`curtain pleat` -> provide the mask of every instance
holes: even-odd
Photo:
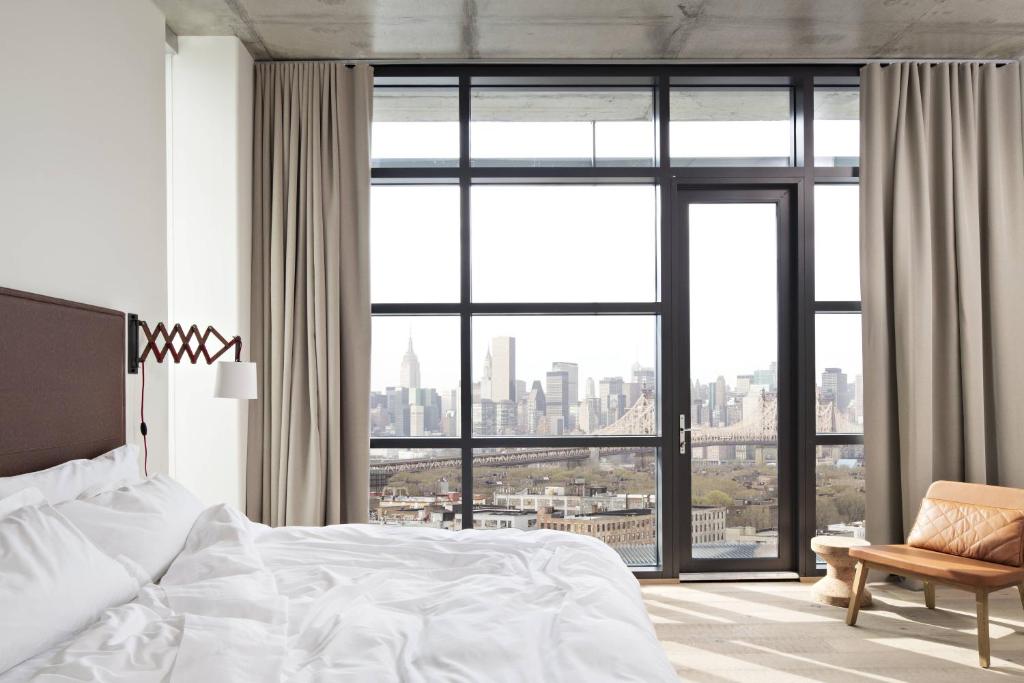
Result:
[[[1024,486],[1024,401],[1020,396],[1024,375],[1021,350],[1024,314],[1018,300],[1024,284],[1024,146],[1022,139],[1021,82],[1018,64],[901,64],[865,66],[861,73],[861,265],[865,394],[865,446],[868,536],[873,542],[902,543],[929,483],[941,479]]]
[[[367,521],[369,443],[368,416],[370,340],[369,253],[370,128],[372,101],[372,68],[320,62],[258,63],[255,86],[252,291],[252,355],[258,362],[261,398],[250,406],[246,509],[250,518],[272,525],[314,525]]]

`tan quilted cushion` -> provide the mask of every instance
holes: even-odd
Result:
[[[910,546],[967,558],[1014,566],[1024,566],[1024,510],[991,507],[933,498],[925,498],[907,542]]]

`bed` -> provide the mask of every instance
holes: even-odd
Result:
[[[450,531],[364,525],[272,528],[254,523],[229,506],[206,507],[168,476],[139,477],[137,449],[119,445],[124,439],[124,316],[117,312],[0,289],[0,473],[0,683],[34,680],[156,681],[676,681],[643,606],[638,584],[616,553],[596,539],[547,530]],[[73,338],[54,332],[74,326]],[[25,404],[46,415],[30,416]]]

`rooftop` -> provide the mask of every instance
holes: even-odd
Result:
[[[695,559],[748,559],[757,557],[758,543],[740,543],[724,541],[698,544],[694,544],[692,554]]]

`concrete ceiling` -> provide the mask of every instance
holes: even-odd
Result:
[[[839,61],[878,58],[1014,58],[1024,55],[1024,0],[154,0],[165,12],[169,27],[179,35],[237,35],[257,59],[473,60],[676,60]]]

